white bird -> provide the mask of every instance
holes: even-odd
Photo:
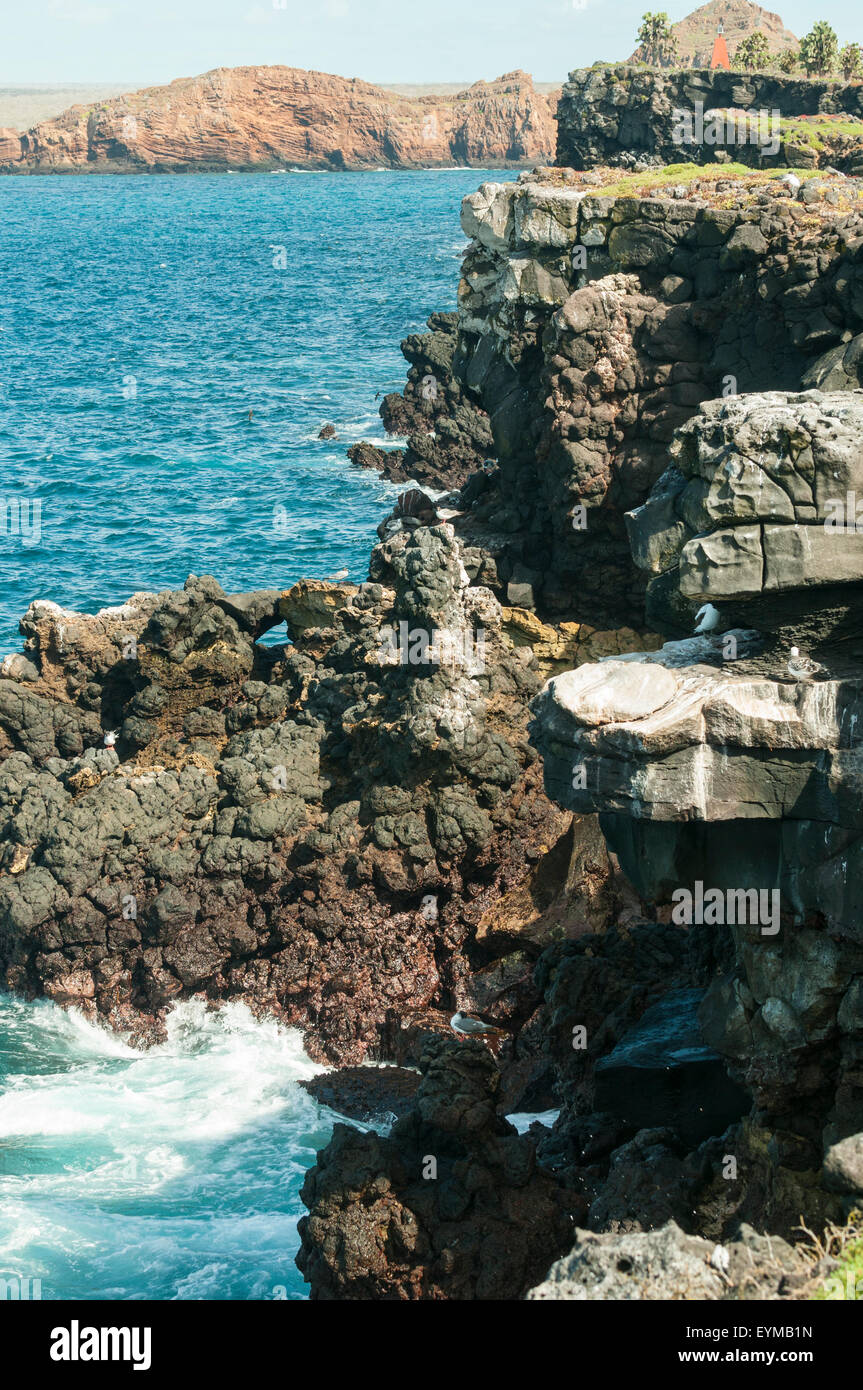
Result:
[[[696,635],[712,632],[720,625],[720,615],[718,611],[713,605],[708,603],[702,606],[696,615],[696,625],[694,631]]]
[[[801,181],[796,175],[789,171],[778,181],[789,188],[793,195],[796,195],[801,186]]]
[[[712,1253],[709,1261],[710,1265],[722,1273],[726,1274],[730,1266],[730,1254],[727,1248],[723,1245],[717,1244]]]
[[[787,668],[788,672],[796,681],[803,681],[810,680],[814,675],[823,670],[822,666],[809,658],[801,655],[797,646],[792,646],[790,652]]]
[[[112,748],[115,746],[117,735],[119,731],[116,730],[107,732],[104,737],[104,746],[107,748]]]
[[[502,1036],[504,1031],[461,1012],[457,1011],[450,1020],[450,1025],[456,1033],[466,1036],[494,1035]]]

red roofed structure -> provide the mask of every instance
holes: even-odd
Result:
[[[711,70],[718,68],[722,68],[726,70],[730,70],[730,61],[722,23],[720,23],[714,45],[710,65]]]

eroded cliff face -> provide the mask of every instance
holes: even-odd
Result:
[[[70,111],[21,135],[0,131],[0,164],[17,172],[97,171],[168,171],[273,168],[331,169],[416,168],[460,164],[488,167],[523,164],[549,158],[554,148],[556,94],[537,93],[528,74],[516,71],[489,83],[481,82],[453,97],[406,98],[358,80],[279,66],[223,68]]]
[[[526,960],[503,943],[464,956],[468,927],[566,829],[567,817],[548,803],[525,733],[526,701],[539,685],[533,652],[516,652],[491,593],[470,583],[450,526],[442,524],[397,532],[373,552],[373,581],[358,588],[309,582],[290,591],[226,597],[214,579],[191,577],[183,591],[134,596],[124,607],[86,618],[40,602],[24,618],[28,658],[9,661],[0,680],[2,856],[0,958],[7,987],[74,1005],[149,1039],[158,1036],[165,1010],[182,996],[237,997],[305,1028],[312,1053],[343,1061],[409,1053],[414,1024],[439,1026],[435,1006],[456,996],[468,1003],[484,989],[482,971],[491,965],[491,992],[518,1014]],[[255,646],[256,636],[285,619],[294,645],[270,650]],[[118,730],[116,747],[102,747],[107,728]]]
[[[598,165],[643,167],[692,161],[701,164],[737,162],[753,167],[835,168],[858,176],[863,170],[863,87],[855,84],[706,68],[662,71],[619,65],[575,70],[564,87],[558,111],[557,165],[586,170]],[[756,112],[756,120],[741,118],[748,112]]]
[[[860,1195],[861,1072],[857,774],[859,560],[855,530],[824,541],[828,503],[859,487],[863,240],[859,183],[835,177],[790,188],[763,178],[692,177],[648,188],[604,174],[540,169],[509,186],[486,185],[464,205],[467,250],[457,320],[438,318],[406,348],[412,376],[385,414],[407,424],[430,481],[465,484],[441,498],[410,488],[382,524],[363,586],[302,582],[291,590],[227,596],[210,577],[88,618],[37,603],[22,620],[25,649],[0,670],[0,960],[7,986],[76,1006],[151,1039],[178,998],[239,999],[303,1029],[312,1055],[341,1063],[376,1057],[423,1064],[428,1083],[387,1141],[340,1135],[308,1182],[303,1264],[319,1297],[518,1297],[561,1252],[561,1215],[615,1238],[675,1222],[687,1236],[723,1240],[745,1219],[790,1236],[799,1217],[837,1220]],[[673,918],[670,898],[700,881],[708,889],[779,892],[778,932]],[[424,1046],[457,1007],[484,1011],[504,1027],[499,1070]],[[556,1127],[517,1143],[495,1114],[561,1105]],[[798,631],[826,668],[823,679],[798,685],[785,671],[785,647]],[[482,1270],[502,1239],[492,1194],[500,1187],[518,1234],[494,1284]],[[685,639],[704,600],[716,604],[720,634]],[[428,1152],[447,1164],[440,1190],[416,1170]],[[283,620],[293,645],[263,649],[255,639]],[[466,1138],[460,1115],[476,1103],[482,1118]]]
[[[624,515],[642,503],[667,467],[671,438],[704,401],[724,394],[799,388],[811,367],[820,385],[828,369],[855,380],[850,341],[863,327],[863,229],[859,183],[840,179],[805,184],[796,198],[779,180],[704,177],[660,184],[646,195],[636,174],[607,189],[612,176],[539,169],[510,185],[487,184],[464,201],[463,226],[473,241],[464,261],[454,370],[489,416],[499,468],[475,497],[459,532],[496,558],[498,592],[547,616],[571,616],[603,624],[653,625],[653,609],[645,610],[645,574],[633,563]],[[695,606],[677,615],[684,631]],[[832,368],[820,359],[841,346]]]
[[[598,661],[576,642],[570,670],[555,673],[531,706],[549,799],[574,813],[577,840],[599,821],[613,875],[622,869],[634,896],[619,890],[606,917],[580,915],[589,875],[583,873],[532,973],[539,1004],[517,1029],[507,1065],[549,1067],[560,1115],[551,1131],[533,1128],[539,1164],[557,1175],[577,1224],[590,1230],[531,1297],[641,1297],[648,1264],[664,1294],[687,1287],[693,1297],[786,1297],[810,1286],[814,1267],[777,1237],[798,1240],[801,1211],[813,1227],[844,1217],[863,1192],[860,991],[858,737],[863,657],[856,614],[863,573],[856,530],[824,531],[834,501],[856,495],[863,428],[859,186],[848,181],[804,184],[798,196],[766,180],[692,178],[649,191],[561,171],[535,171],[510,188],[488,185],[465,201],[463,224],[475,241],[466,256],[452,370],[490,420],[498,466],[462,487],[453,526],[467,553],[484,555],[483,576],[531,642],[600,614],[620,624],[648,620],[661,633],[639,652],[607,649]],[[336,1211],[331,1198],[357,1170],[353,1153],[308,1189],[305,1267],[334,1230],[351,1230],[369,1200],[371,1177]],[[553,851],[477,928],[509,914],[509,933],[538,906],[540,881],[548,902],[569,873]],[[415,1141],[397,1127],[380,1162],[388,1205],[417,1166]],[[384,1266],[370,1289],[345,1257],[311,1275],[348,1296],[393,1296]],[[785,668],[795,637],[826,666],[815,681],[800,681]],[[706,1269],[713,1245],[725,1241],[736,1273],[720,1284]],[[451,1242],[446,1214],[416,1187],[425,1221]],[[716,607],[716,629],[685,637],[705,601]],[[417,1274],[403,1269],[396,1284],[408,1298]],[[747,1221],[776,1240],[772,1256]]]
[[[756,1102],[756,1121],[773,1135],[773,1165],[821,1176],[826,1188],[850,1195],[859,1192],[863,1091],[860,1006],[863,986],[860,777],[863,667],[858,614],[863,588],[863,560],[855,516],[835,529],[833,499],[845,504],[862,486],[863,391],[753,395],[708,404],[679,434],[675,452],[682,465],[635,517],[640,554],[689,600],[716,603],[717,623],[713,634],[667,644],[660,652],[588,666],[550,681],[534,708],[550,795],[579,812],[598,811],[609,844],[641,893],[656,904],[670,903],[679,891],[715,890],[736,909],[712,917],[717,938],[730,934],[733,958],[717,964],[699,1013],[705,1039],[725,1056]],[[787,667],[790,639],[801,634],[814,640],[824,668],[801,681]],[[772,907],[769,923],[737,897],[754,889]],[[731,630],[726,615],[748,612],[759,631]]]

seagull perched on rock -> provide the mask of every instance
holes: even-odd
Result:
[[[505,1031],[487,1023],[480,1019],[465,1014],[459,1010],[450,1018],[450,1025],[456,1033],[465,1036],[487,1036],[498,1037],[505,1036]]]
[[[700,635],[715,631],[720,624],[720,614],[712,604],[708,603],[701,607],[696,615],[696,625],[694,631],[696,635]]]
[[[105,732],[104,741],[104,746],[107,748],[114,748],[119,730]]]
[[[820,664],[801,654],[796,646],[790,648],[789,659],[787,665],[787,671],[796,681],[807,681],[824,669]]]
[[[796,175],[789,171],[787,174],[782,177],[779,182],[788,188],[795,197],[801,186],[801,181]]]

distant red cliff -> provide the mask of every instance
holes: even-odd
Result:
[[[462,164],[483,167],[551,162],[555,149],[557,93],[538,93],[529,75],[517,70],[490,83],[480,82],[456,94],[407,97],[357,80],[280,66],[225,68],[85,106],[74,106],[55,119],[41,122],[25,133],[0,128],[0,165],[7,172],[233,169],[288,167],[319,169],[419,168]]]

